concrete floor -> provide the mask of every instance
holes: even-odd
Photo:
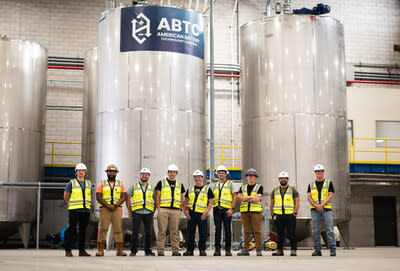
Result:
[[[348,250],[338,249],[336,258],[328,256],[330,251],[324,250],[323,257],[310,257],[312,250],[298,250],[298,257],[271,257],[271,252],[264,252],[264,257],[253,256],[249,257],[212,257],[212,251],[208,251],[208,257],[172,257],[168,251],[165,257],[144,257],[141,252],[135,257],[115,257],[115,251],[107,251],[105,257],[81,257],[65,258],[63,250],[27,250],[23,249],[7,250],[0,250],[0,270],[57,270],[114,270],[171,270],[175,271],[184,270],[216,270],[220,271],[249,270],[294,270],[298,271],[305,270],[375,270],[400,270],[400,248],[385,248],[359,248]],[[96,251],[92,250],[88,252],[94,255]],[[77,251],[72,252],[77,256]],[[285,252],[289,254],[290,250]]]

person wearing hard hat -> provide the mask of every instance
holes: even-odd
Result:
[[[247,180],[247,184],[242,185],[239,191],[238,198],[241,202],[240,206],[241,218],[243,228],[244,232],[244,242],[242,251],[237,256],[249,256],[249,247],[251,239],[251,229],[253,229],[256,245],[256,250],[257,256],[262,256],[262,238],[261,229],[262,215],[263,207],[261,199],[263,194],[263,187],[261,184],[257,184],[256,180],[258,177],[256,170],[251,168],[246,171],[245,176]]]
[[[187,229],[188,233],[187,240],[187,251],[182,255],[187,256],[194,256],[195,239],[196,227],[198,227],[199,234],[199,238],[198,247],[200,252],[199,255],[202,256],[207,256],[206,252],[207,230],[207,217],[212,207],[214,195],[212,191],[209,186],[204,184],[203,180],[204,176],[202,171],[196,169],[193,174],[193,178],[196,185],[189,187],[185,195],[184,210],[185,215],[187,218]]]
[[[132,230],[131,251],[130,256],[136,256],[138,249],[138,241],[139,229],[143,221],[144,231],[144,246],[145,256],[156,256],[151,250],[151,245],[152,229],[154,209],[155,209],[154,202],[154,190],[152,185],[148,183],[151,173],[151,171],[147,168],[142,168],[140,171],[140,181],[131,185],[127,192],[128,196],[126,206],[128,210],[129,217],[132,217]]]
[[[156,194],[155,203],[158,213],[158,231],[157,252],[158,256],[164,256],[164,249],[165,245],[167,228],[169,227],[170,237],[172,248],[172,256],[182,256],[179,252],[179,226],[180,216],[183,204],[183,196],[185,192],[185,189],[182,183],[176,179],[178,172],[178,167],[172,163],[167,169],[167,177],[157,183],[156,188]]]
[[[336,256],[336,243],[335,239],[333,219],[332,208],[332,201],[334,194],[334,190],[333,183],[329,180],[325,180],[325,170],[322,164],[317,164],[314,168],[314,172],[316,177],[314,181],[308,187],[307,194],[307,198],[311,206],[311,212],[313,228],[313,234],[314,246],[315,250],[312,254],[312,256],[322,256],[321,249],[321,242],[320,238],[321,226],[321,220],[323,220],[327,233],[330,252],[330,256]]]
[[[98,251],[95,256],[104,256],[104,249],[108,230],[111,222],[114,230],[114,237],[117,248],[117,256],[128,256],[123,250],[124,244],[122,230],[122,205],[126,199],[126,188],[122,181],[116,179],[117,174],[119,171],[116,165],[111,164],[107,166],[105,171],[107,175],[107,179],[100,182],[97,187],[96,192],[96,197],[100,210],[100,231],[98,237]]]
[[[91,206],[91,193],[92,185],[90,181],[85,179],[87,171],[85,164],[80,163],[75,166],[75,172],[76,178],[69,181],[66,186],[64,192],[64,201],[68,203],[69,217],[69,224],[68,228],[65,232],[65,257],[72,257],[73,238],[76,231],[76,227],[79,226],[78,241],[79,239],[79,256],[92,256],[85,251],[86,229],[88,225],[90,216]]]
[[[215,228],[215,249],[214,256],[221,256],[221,242],[222,226],[223,224],[225,235],[225,256],[232,256],[231,249],[232,232],[231,229],[232,217],[236,203],[237,199],[237,191],[235,191],[231,180],[227,180],[227,174],[229,173],[226,167],[220,164],[217,168],[218,183],[213,184],[214,201],[213,202],[213,212]]]
[[[272,218],[276,225],[277,229],[278,238],[277,247],[277,252],[273,253],[272,256],[284,256],[284,250],[285,230],[286,228],[291,245],[291,252],[290,256],[297,256],[297,242],[295,233],[296,229],[296,219],[297,213],[299,209],[299,194],[295,187],[288,185],[289,179],[289,175],[286,171],[279,172],[278,178],[280,186],[273,188],[275,189],[271,192],[270,209],[270,213]]]

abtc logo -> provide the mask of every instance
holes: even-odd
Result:
[[[141,14],[138,14],[136,18],[135,18],[131,21],[132,25],[132,37],[140,44],[142,44],[148,38],[151,36],[150,29],[150,20],[143,13],[139,13]]]

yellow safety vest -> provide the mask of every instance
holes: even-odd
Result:
[[[254,212],[262,212],[263,206],[262,207],[262,202],[261,200],[257,202],[246,202],[242,201],[240,205],[240,212],[249,212],[247,211]],[[250,195],[252,196],[256,196],[261,185],[260,184],[256,184],[253,189]],[[245,185],[243,185],[241,189],[242,191],[242,195],[245,197],[249,196],[248,195],[248,189],[247,191],[248,186],[247,184]]]
[[[154,199],[153,197],[154,193],[153,188],[149,183],[146,187],[144,192],[139,181],[138,183],[134,184],[134,188],[133,193],[131,200],[131,210],[133,211],[144,208],[152,212],[154,212],[155,207],[154,206]]]
[[[208,196],[209,186],[205,184],[199,193],[196,200],[195,190],[194,186],[189,189],[188,197],[188,201],[187,205],[189,209],[193,211],[193,205],[195,205],[195,209],[194,212],[199,213],[203,213],[206,211],[208,204]]]
[[[103,180],[102,182],[103,190],[102,196],[106,203],[114,205],[115,204],[120,200],[121,196],[122,186],[122,182],[119,180],[115,180],[114,182],[114,186],[115,187],[111,188],[107,180]],[[99,201],[98,203],[101,208],[102,206],[102,205]]]
[[[233,181],[227,180],[222,184],[221,194],[219,187],[221,184],[220,182],[216,183],[213,190],[214,195],[213,206],[214,207],[220,206],[227,209],[233,208],[232,207],[233,196],[231,192],[232,182]]]
[[[320,204],[321,203],[328,197],[329,191],[329,185],[331,181],[329,180],[324,180],[324,183],[321,190],[321,201],[319,201],[318,196],[318,190],[316,185],[316,181],[310,184],[311,197],[313,200],[314,201]],[[325,205],[324,206],[325,209],[332,209],[332,202],[330,202]],[[311,209],[315,209],[315,207],[311,205],[310,207]]]
[[[172,207],[180,209],[181,207],[181,184],[180,182],[176,180],[175,183],[176,181],[173,198],[172,200],[172,190],[166,178],[162,181],[161,193],[160,200],[160,207],[171,207],[171,203],[173,199],[173,205]]]
[[[85,180],[85,190],[84,188],[85,193],[83,195],[82,189],[79,183],[76,179],[69,180],[72,184],[72,190],[70,198],[68,204],[68,210],[82,209],[87,208],[87,209],[91,209],[91,183],[89,180]]]
[[[274,190],[274,205],[273,210],[274,214],[282,215],[283,213],[283,208],[284,210],[284,214],[293,214],[294,212],[295,204],[293,196],[293,187],[289,186],[286,191],[282,201],[282,196],[280,191],[280,187],[276,187]]]

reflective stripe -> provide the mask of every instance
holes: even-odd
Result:
[[[222,184],[219,182],[214,184],[213,187],[214,198],[213,203],[213,207],[217,207],[219,206],[228,209],[232,208],[232,206],[233,196],[231,191],[232,185],[232,181],[228,180],[226,180],[222,185],[221,189],[218,187]]]
[[[83,194],[83,190],[79,183],[76,179],[74,179],[70,181],[72,183],[71,187],[72,187],[71,195],[68,204],[68,208],[69,210],[82,209],[91,209],[91,183],[89,180],[85,180],[84,189],[84,193],[86,194]]]
[[[254,212],[262,212],[263,207],[261,199],[260,201],[254,203],[252,202],[246,202],[242,201],[240,205],[240,212],[249,212],[247,211]],[[260,184],[256,184],[253,189],[250,195],[253,196],[257,196],[259,190],[261,186]],[[246,197],[248,196],[248,186],[247,184],[242,186],[242,195]]]
[[[324,180],[323,187],[322,185],[321,192],[321,201],[319,201],[318,196],[319,195],[318,190],[316,185],[316,181],[310,184],[310,186],[311,198],[312,198],[314,202],[321,204],[329,195],[329,185],[331,181],[329,180]],[[332,202],[330,202],[326,204],[324,206],[325,209],[332,209]],[[310,205],[310,208],[312,209],[316,208],[312,205]]]
[[[200,192],[199,191],[198,195],[196,199],[195,187],[194,186],[190,188],[189,189],[188,197],[189,199],[187,204],[190,210],[191,210],[198,213],[203,213],[206,211],[208,203],[208,193],[209,187],[208,185],[204,185]]]
[[[101,183],[101,184],[103,188],[102,196],[104,201],[108,204],[115,204],[121,199],[122,187],[123,186],[121,181],[120,180],[116,180],[114,181],[114,185],[111,189],[109,182],[107,180],[103,180]],[[102,206],[102,205],[99,201],[98,204],[101,208]]]
[[[274,205],[273,210],[274,214],[282,215],[284,210],[284,214],[293,214],[294,210],[294,208],[293,187],[289,186],[286,191],[283,198],[280,191],[280,187],[276,187],[274,190]]]
[[[166,178],[162,181],[161,193],[160,198],[160,207],[171,207],[171,202],[173,202],[172,207],[179,209],[180,209],[181,205],[181,187],[182,187],[181,183],[177,180],[175,180],[174,196],[173,194],[172,196],[172,190]]]
[[[131,210],[133,211],[138,210],[144,208],[152,212],[154,212],[154,200],[153,196],[154,194],[153,187],[149,184],[148,183],[145,189],[147,190],[143,191],[141,185],[140,181],[135,184],[134,185],[134,189],[133,194],[131,200]]]

